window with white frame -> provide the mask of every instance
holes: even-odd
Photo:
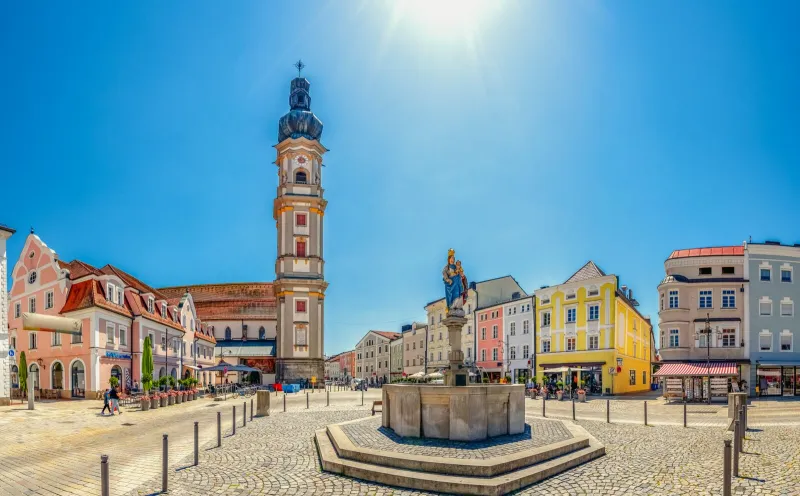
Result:
[[[766,282],[772,281],[771,280],[771,268],[760,268],[760,280]]]
[[[498,359],[498,350],[497,348],[493,348],[492,351],[492,360],[495,361]]]
[[[736,291],[733,289],[724,289],[721,291],[722,295],[722,309],[729,309],[736,308]]]
[[[596,350],[599,349],[599,336],[589,336],[588,339],[588,349],[592,350]]]
[[[21,314],[21,305],[18,301],[14,306],[14,314],[15,318],[20,318]]]
[[[529,357],[529,345],[525,344],[527,345],[523,345],[523,359],[528,359]]]
[[[117,304],[119,305],[123,305],[124,293],[124,288],[118,286],[117,291]]]
[[[736,333],[735,329],[722,329],[722,347],[736,347]]]
[[[107,283],[106,300],[110,302],[114,302],[114,285],[111,283]]]
[[[36,349],[38,344],[37,339],[37,333],[35,332],[30,332],[29,335],[29,349]]]
[[[29,312],[31,313],[35,313],[36,311],[36,298],[34,297],[32,297],[28,299],[29,305]]]
[[[481,361],[486,361],[486,351],[485,349],[481,349]]]
[[[541,305],[542,304],[549,304],[550,302],[550,296],[544,296],[540,298]]]
[[[704,334],[699,334],[698,338],[698,347],[701,348],[707,348],[708,344],[707,343],[708,338],[708,334],[702,333]]]
[[[515,323],[513,322],[511,322],[509,326],[509,335],[511,336],[515,336]]]
[[[599,319],[599,305],[590,305],[589,308],[589,320],[591,321],[595,321]]]
[[[669,293],[669,308],[671,309],[678,308],[679,306],[679,294],[678,290],[670,290]]]
[[[492,328],[492,337],[493,339],[497,339],[498,337],[498,326],[496,325],[495,324]]]
[[[712,290],[699,290],[699,308],[713,308],[713,296]]]
[[[792,282],[792,269],[790,268],[783,268],[782,266],[781,271],[781,282],[790,283]]]
[[[71,343],[76,344],[82,343],[82,333],[77,333],[79,334],[72,334],[71,337]]]
[[[669,347],[679,347],[680,345],[679,334],[679,329],[670,329],[669,334]]]
[[[768,331],[762,331],[759,335],[759,350],[763,352],[768,352],[772,351],[772,333]]]
[[[51,345],[54,346],[60,346],[61,344],[61,333],[57,332],[52,332]]]
[[[764,316],[770,316],[772,313],[772,301],[768,299],[762,299],[759,303],[759,315]]]
[[[780,334],[780,351],[792,351],[793,339],[793,335],[790,333],[785,331]]]
[[[591,287],[588,289],[587,296],[591,297],[600,295],[599,294],[599,289],[595,287]]]
[[[566,300],[572,300],[576,298],[576,294],[573,290],[573,292],[568,292],[565,297]]]
[[[566,323],[575,323],[576,321],[576,308],[572,307],[574,308],[570,308],[566,309]]]
[[[162,317],[167,318],[167,305],[166,303],[162,303],[161,309],[161,313]]]
[[[147,303],[147,309],[149,313],[154,313],[154,299],[152,298],[148,298]]]
[[[441,361],[442,359],[442,353],[440,350],[438,353],[438,360]]]
[[[575,351],[576,347],[576,338],[574,337],[570,337],[566,339],[566,351]]]
[[[120,326],[119,331],[119,341],[120,345],[125,346],[127,346],[127,328]]]
[[[511,315],[512,313],[512,309],[510,306],[508,309],[508,315]]]
[[[780,306],[780,315],[786,317],[793,317],[793,301],[785,298],[781,301]]]
[[[49,309],[53,308],[54,304],[54,293],[53,291],[49,291],[45,293],[45,309]]]
[[[516,358],[516,348],[515,346],[511,346],[510,348],[510,352],[509,356],[511,360],[515,360]]]
[[[110,344],[114,344],[115,342],[115,328],[113,324],[109,323],[107,323],[106,331],[107,333],[107,343]]]
[[[551,343],[550,339],[541,339],[541,352],[544,353],[549,353],[551,349]]]
[[[543,327],[547,327],[551,325],[551,311],[541,312],[541,326]]]
[[[530,324],[529,320],[523,320],[523,334],[529,334],[530,332]]]

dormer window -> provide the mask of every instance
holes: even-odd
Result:
[[[115,297],[115,287],[112,283],[107,283],[106,300],[113,303],[115,300],[114,295]]]
[[[167,311],[167,305],[166,303],[162,303],[161,309],[162,317],[167,318],[168,318]]]
[[[124,288],[120,287],[116,287],[117,293],[117,302],[119,306],[123,305],[124,295]]]
[[[154,313],[154,299],[152,298],[148,298],[147,308],[149,313]]]

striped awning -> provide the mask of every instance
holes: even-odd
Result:
[[[738,368],[736,363],[730,362],[711,362],[710,365],[706,363],[666,363],[653,375],[656,377],[670,377],[683,376],[694,377],[717,376],[734,376],[738,375]]]

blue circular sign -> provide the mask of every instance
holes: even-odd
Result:
[[[8,354],[9,357],[14,357],[15,355],[15,353],[13,349],[9,349]]]

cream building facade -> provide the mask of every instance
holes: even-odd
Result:
[[[390,372],[390,358],[391,352],[390,345],[393,340],[402,336],[398,333],[385,331],[369,330],[365,335],[358,343],[355,348],[356,358],[356,378],[365,380],[372,385],[377,385],[389,382]]]
[[[401,332],[400,336],[391,341],[390,346],[390,382],[401,378],[403,374],[404,342],[403,334]]]
[[[402,331],[403,337],[403,371],[408,376],[425,370],[426,350],[427,324],[416,322],[412,324],[404,327]]]

